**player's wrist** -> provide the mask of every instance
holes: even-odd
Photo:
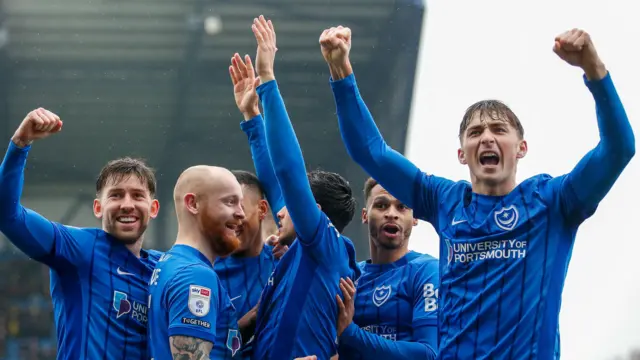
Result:
[[[603,62],[599,58],[591,63],[585,64],[582,68],[586,76],[589,81],[598,81],[602,79],[607,75],[607,71],[606,67]]]
[[[341,80],[349,76],[353,71],[349,59],[345,59],[336,63],[329,63],[329,68],[332,80],[336,81]]]
[[[243,115],[245,121],[248,121],[254,118],[260,114],[259,108],[257,106],[249,110],[242,111]]]
[[[273,72],[266,72],[262,74],[259,74],[260,84],[263,84],[270,81],[275,80],[275,76]]]
[[[11,139],[11,140],[14,144],[16,146],[19,148],[24,148],[32,144],[33,142],[33,140],[28,140],[20,137],[16,135],[14,135]]]

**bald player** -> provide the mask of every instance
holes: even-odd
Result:
[[[184,171],[179,178],[174,190],[174,200],[178,223],[178,232],[175,244],[158,262],[151,278],[149,292],[149,340],[150,352],[154,360],[177,359],[220,359],[233,357],[241,346],[241,337],[237,327],[237,319],[234,308],[213,267],[216,258],[229,255],[241,246],[237,232],[245,216],[242,207],[243,193],[240,185],[232,173],[224,168],[205,166],[195,166]]]

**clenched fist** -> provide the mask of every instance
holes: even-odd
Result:
[[[339,80],[351,74],[352,70],[349,60],[349,55],[351,47],[351,30],[347,27],[339,26],[324,30],[319,39],[322,54],[330,69],[333,80]]]
[[[63,123],[57,115],[43,108],[39,108],[28,113],[12,137],[12,141],[19,147],[24,147],[30,145],[35,140],[41,139],[58,132],[61,131]]]
[[[553,50],[559,57],[571,65],[582,68],[589,80],[599,80],[606,76],[607,71],[597,52],[589,34],[582,30],[578,29],[572,29],[561,34],[555,38]]]

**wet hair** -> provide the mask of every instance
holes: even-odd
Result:
[[[474,115],[478,114],[481,118],[486,116],[494,120],[506,121],[515,128],[520,139],[524,138],[524,129],[520,121],[513,111],[504,103],[498,100],[493,100],[489,99],[476,102],[467,108],[460,124],[459,133],[459,139],[462,140],[463,136],[471,121]]]
[[[347,180],[338,174],[319,170],[315,170],[308,173],[308,178],[314,198],[331,222],[339,232],[342,232],[351,221],[355,214],[357,203]]]
[[[370,177],[365,181],[363,190],[364,192],[364,197],[365,203],[369,198],[374,187],[379,184],[376,180],[371,177]]]
[[[122,158],[110,161],[102,168],[96,182],[96,192],[98,196],[109,181],[117,184],[129,176],[135,176],[144,184],[146,184],[151,196],[154,197],[156,193],[156,178],[153,169],[146,164],[144,160],[128,157]]]
[[[236,178],[239,184],[243,185],[252,189],[258,194],[261,199],[265,199],[265,192],[264,188],[258,178],[255,174],[248,171],[240,170],[233,170],[232,173]]]

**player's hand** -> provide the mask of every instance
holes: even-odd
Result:
[[[256,66],[256,70],[261,84],[275,79],[274,72],[274,68],[275,54],[277,50],[276,43],[276,34],[271,20],[266,20],[262,14],[259,18],[255,18],[252,26],[252,30],[256,38],[257,43]]]
[[[229,71],[234,89],[234,96],[238,109],[244,116],[245,120],[251,119],[259,114],[258,97],[256,89],[259,83],[258,79],[255,75],[254,69],[249,55],[245,55],[244,61],[236,52],[231,60]]]
[[[268,245],[273,246],[272,254],[273,254],[276,259],[281,259],[282,256],[288,251],[289,247],[287,245],[279,243],[279,237],[276,235],[270,235],[265,241]]]
[[[340,26],[327,29],[323,31],[319,39],[322,55],[330,68],[331,74],[333,80],[339,80],[349,75],[352,71],[351,65],[349,61],[349,55],[351,47],[351,30],[347,27]]]
[[[313,355],[312,356],[300,357],[293,359],[296,360],[317,360],[317,356]]]
[[[337,333],[339,337],[347,327],[352,323],[355,310],[354,306],[356,287],[350,278],[344,279],[340,278],[340,288],[343,294],[344,302],[339,295],[336,295],[336,299],[338,307],[338,316]]]
[[[25,147],[31,144],[33,141],[44,138],[61,131],[63,123],[57,115],[43,108],[39,108],[28,113],[12,137],[12,141],[19,147]]]
[[[578,29],[573,29],[556,36],[553,50],[561,59],[574,66],[580,67],[585,73],[590,80],[599,80],[606,76],[607,71],[597,52],[589,34],[582,30]]]

